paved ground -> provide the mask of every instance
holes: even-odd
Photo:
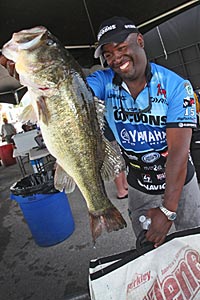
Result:
[[[69,299],[78,300],[86,300],[90,299],[88,293],[88,268],[90,259],[112,254],[127,250],[135,247],[135,237],[132,231],[127,214],[127,200],[117,200],[113,183],[106,184],[106,188],[109,196],[121,212],[128,224],[128,227],[118,232],[109,233],[104,233],[97,241],[95,249],[93,246],[89,226],[89,222],[85,202],[78,189],[68,196],[75,223],[75,230],[69,238],[62,242],[54,246],[48,247],[40,247],[36,244],[28,227],[18,203],[10,200],[10,186],[22,177],[17,164],[7,167],[1,166],[0,169],[0,300],[65,300]],[[28,162],[26,168],[29,174],[33,172]]]

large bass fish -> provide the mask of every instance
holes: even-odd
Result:
[[[113,205],[107,197],[104,185],[104,179],[113,177],[120,167],[120,158],[114,151],[109,144],[103,137],[101,127],[102,127],[103,109],[101,104],[97,104],[84,78],[81,68],[71,55],[49,31],[44,26],[40,26],[30,29],[21,31],[13,34],[12,39],[4,45],[2,52],[7,58],[14,61],[16,69],[19,75],[21,84],[27,86],[32,100],[32,106],[37,117],[44,141],[49,151],[56,159],[58,164],[55,176],[55,186],[61,191],[64,187],[66,192],[73,192],[76,183],[86,201],[89,212],[92,235],[94,242],[104,228],[109,232],[123,228],[127,225],[120,213]],[[29,112],[27,119],[30,118]]]

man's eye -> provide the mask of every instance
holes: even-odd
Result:
[[[106,60],[110,58],[111,58],[112,55],[108,53],[104,53],[103,55]]]
[[[123,47],[119,47],[117,50],[120,52],[122,52],[126,50],[126,47],[124,45]]]

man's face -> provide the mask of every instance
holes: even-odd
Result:
[[[103,46],[103,55],[109,67],[111,67],[124,81],[135,80],[141,76],[143,76],[146,68],[147,59],[144,50],[144,43],[142,35],[135,33],[131,33],[124,42],[107,44]]]

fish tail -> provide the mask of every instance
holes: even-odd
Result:
[[[101,235],[103,230],[105,230],[108,232],[117,231],[127,226],[126,222],[119,211],[113,206],[103,211],[102,215],[97,215],[90,212],[89,213],[90,220],[90,224],[92,235],[93,241],[95,244],[96,239]]]

